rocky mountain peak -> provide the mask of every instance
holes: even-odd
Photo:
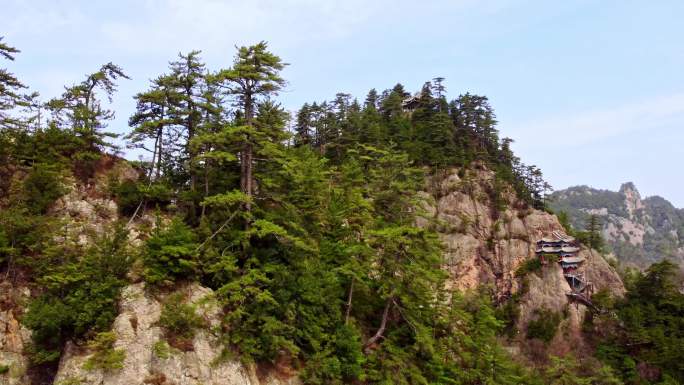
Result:
[[[620,192],[625,196],[625,206],[629,215],[629,219],[634,219],[636,214],[637,210],[642,210],[644,207],[639,191],[636,188],[633,182],[628,182],[622,184],[620,188]]]
[[[663,198],[655,196],[642,198],[634,183],[626,182],[621,185],[619,191],[612,191],[581,187],[574,187],[554,192],[551,196],[551,207],[557,212],[567,212],[572,225],[577,229],[584,229],[589,215],[600,215],[603,227],[602,232],[607,244],[607,251],[612,252],[625,263],[643,268],[664,258],[680,261],[684,260],[684,239],[680,229],[684,228],[684,214]]]
[[[639,195],[638,189],[636,187],[634,183],[630,181],[631,182],[626,182],[621,185],[619,191],[620,192],[624,194],[635,194]]]

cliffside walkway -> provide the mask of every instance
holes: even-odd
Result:
[[[565,294],[572,300],[574,300],[585,305],[589,307],[595,311],[600,312],[601,310],[593,304],[589,297],[582,293],[578,292],[569,292]]]

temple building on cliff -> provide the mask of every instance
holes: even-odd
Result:
[[[537,242],[536,254],[544,265],[550,262],[558,262],[563,270],[563,274],[569,285],[571,290],[568,294],[569,297],[577,299],[590,305],[589,297],[592,291],[592,284],[586,280],[583,267],[586,258],[577,255],[580,250],[579,244],[574,238],[562,233],[559,231],[553,231],[549,237],[544,237]]]

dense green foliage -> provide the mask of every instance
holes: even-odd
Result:
[[[127,248],[126,238],[127,233],[119,226],[112,234],[103,236],[87,249],[64,245],[56,245],[44,250],[36,267],[36,281],[44,291],[31,302],[23,319],[24,324],[34,331],[32,335],[34,343],[34,361],[38,363],[53,360],[59,357],[62,345],[68,338],[81,337],[90,333],[107,330],[117,314],[117,300],[119,291],[126,283],[125,275],[131,263],[131,256]]]
[[[175,280],[180,278],[193,279],[197,270],[197,248],[196,237],[192,230],[180,220],[174,219],[169,226],[162,229],[161,223],[158,223],[144,247],[142,259],[145,267],[144,274],[145,280],[152,285],[171,285]]]
[[[523,277],[529,273],[534,272],[540,272],[543,266],[542,262],[540,258],[531,258],[526,260],[516,269],[515,274],[516,277]],[[548,260],[553,260],[554,255],[550,257],[545,255]]]
[[[667,260],[653,265],[644,273],[637,272],[627,280],[628,291],[624,299],[613,299],[603,292],[596,298],[607,312],[600,314],[596,314],[589,321],[590,330],[596,335],[597,351],[598,357],[610,364],[621,377],[629,384],[668,383],[684,383],[684,295],[681,290],[683,280],[677,266]]]
[[[537,338],[547,343],[551,341],[556,334],[560,322],[562,318],[560,314],[544,308],[535,310],[535,318],[530,321],[527,326],[527,338]]]
[[[554,385],[621,385],[622,383],[610,368],[590,358],[579,361],[573,354],[568,354],[562,357],[552,356],[550,365],[546,368],[542,374],[545,384]]]

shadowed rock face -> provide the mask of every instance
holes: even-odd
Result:
[[[30,342],[30,331],[23,326],[19,321],[18,313],[21,311],[20,305],[26,301],[30,294],[27,288],[19,286],[14,286],[6,281],[0,282],[0,365],[8,367],[6,374],[0,375],[0,385],[20,385],[27,384],[29,380],[26,373],[29,363],[28,357],[26,355],[26,348]]]
[[[518,329],[523,332],[537,309],[545,309],[565,315],[560,326],[566,332],[557,334],[555,346],[561,350],[581,347],[581,325],[587,308],[580,304],[570,304],[566,295],[571,290],[558,263],[549,263],[538,272],[528,274],[524,277],[517,277],[516,272],[524,261],[535,257],[536,241],[556,230],[564,231],[556,216],[545,212],[528,208],[510,190],[501,192],[507,205],[498,211],[491,199],[493,187],[494,173],[486,169],[470,170],[461,178],[454,169],[445,176],[436,176],[429,182],[428,201],[425,208],[426,214],[437,219],[439,234],[445,245],[444,264],[450,275],[449,288],[464,290],[473,289],[481,285],[491,286],[497,301],[504,301],[517,294],[520,312],[517,322]],[[618,296],[624,294],[624,286],[615,270],[596,252],[583,248],[579,255],[586,259],[584,266],[587,279],[592,282],[596,290],[606,288]]]

